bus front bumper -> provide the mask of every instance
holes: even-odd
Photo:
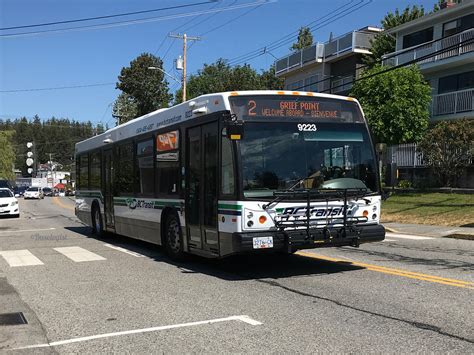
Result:
[[[272,237],[273,247],[265,248],[265,250],[272,250],[282,252],[293,252],[300,249],[305,249],[325,247],[329,247],[352,246],[356,247],[364,243],[383,241],[385,237],[385,228],[381,225],[361,225],[354,228],[346,227],[345,232],[343,227],[310,229],[308,234],[307,230],[270,231],[260,232],[238,233],[233,233],[233,248],[236,253],[242,253],[263,250],[254,247],[254,238],[268,237]]]

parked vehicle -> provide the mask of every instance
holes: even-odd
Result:
[[[13,192],[8,188],[0,188],[0,216],[11,216],[19,218],[20,214],[18,200],[14,197]]]
[[[13,190],[13,186],[10,182],[9,180],[1,179],[0,180],[0,188],[7,188],[11,190],[12,192]]]
[[[44,195],[41,187],[31,187],[27,189],[24,194],[24,199],[43,199],[44,197]]]
[[[21,197],[23,196],[25,191],[26,191],[28,187],[26,186],[16,186],[13,191],[16,198],[17,197]]]
[[[44,189],[43,187],[43,192],[44,196],[48,196],[50,197],[54,196],[53,191],[51,188],[47,187],[45,187]]]
[[[73,196],[75,195],[75,191],[70,189],[68,189],[65,194],[67,195],[65,196]]]

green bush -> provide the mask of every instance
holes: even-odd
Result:
[[[412,188],[412,183],[410,181],[406,180],[400,180],[398,184],[398,187],[401,188]]]

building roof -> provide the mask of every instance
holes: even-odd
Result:
[[[466,14],[470,11],[474,11],[474,0],[463,0],[462,3],[455,4],[454,6],[430,13],[414,20],[405,23],[398,26],[385,31],[386,34],[392,34],[408,29],[412,27],[418,27],[435,23],[443,21],[443,18],[452,15],[459,13],[461,15]]]

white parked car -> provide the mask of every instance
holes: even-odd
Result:
[[[41,187],[30,187],[25,191],[24,195],[24,199],[43,199],[44,197],[44,195]]]
[[[7,188],[0,188],[0,216],[6,215],[10,216],[19,217],[20,215],[18,200],[15,198],[11,190]]]

